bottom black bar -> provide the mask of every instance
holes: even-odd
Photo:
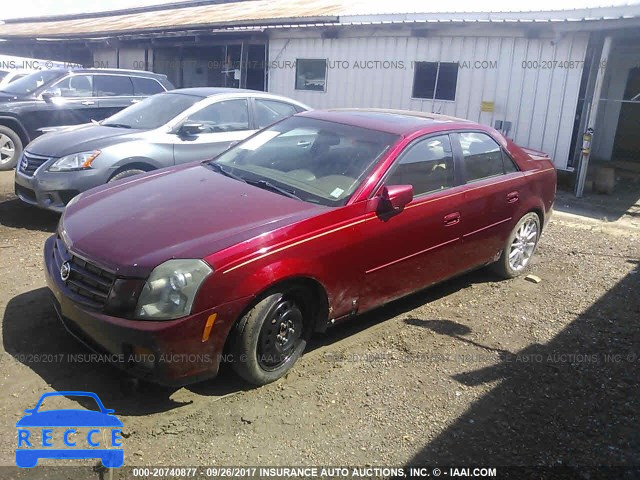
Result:
[[[489,466],[303,466],[259,466],[255,467],[185,466],[155,466],[125,467],[114,469],[107,469],[101,466],[57,466],[39,465],[33,468],[25,469],[6,466],[0,467],[0,479],[31,480],[130,480],[150,478],[172,480],[203,479],[261,479],[284,480],[313,478],[322,479],[425,479],[461,479],[471,478],[537,480],[586,480],[615,479],[630,480],[640,479],[640,466],[561,467]]]

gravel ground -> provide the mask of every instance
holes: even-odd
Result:
[[[522,278],[501,282],[483,269],[393,303],[316,337],[293,371],[278,382],[261,388],[250,388],[225,368],[216,380],[176,390],[129,381],[109,365],[71,361],[66,354],[87,352],[63,331],[50,305],[42,276],[41,250],[44,239],[56,228],[57,216],[23,206],[13,196],[10,175],[0,172],[0,309],[3,350],[0,360],[0,434],[15,439],[15,422],[44,392],[55,390],[84,390],[96,392],[124,423],[125,465],[403,465],[407,464],[560,465],[640,465],[639,401],[640,307],[639,285],[640,230],[559,214],[545,231],[530,272],[543,279],[535,284]],[[0,444],[0,465],[12,465],[15,445],[10,440]],[[36,362],[32,356],[43,353],[60,355],[61,361]]]

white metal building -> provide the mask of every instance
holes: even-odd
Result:
[[[571,136],[577,104],[582,69],[577,66],[584,59],[589,35],[575,33],[555,39],[528,38],[516,28],[496,28],[487,25],[470,32],[451,27],[432,35],[418,36],[410,31],[370,28],[348,31],[336,39],[313,38],[300,31],[296,36],[276,31],[270,40],[269,50],[272,66],[269,76],[269,91],[294,97],[314,107],[325,108],[336,106],[356,107],[385,107],[427,111],[456,116],[491,125],[497,121],[510,122],[512,126],[507,132],[517,143],[551,153],[559,168],[566,166],[570,151]],[[301,59],[326,59],[327,69],[323,91],[301,90],[293,69],[285,66]],[[574,68],[541,68],[540,64],[547,61],[574,62]],[[434,82],[436,86],[420,92],[415,84],[421,82]],[[453,64],[454,70],[445,72],[442,65]],[[431,65],[431,72],[419,68]],[[449,84],[445,91],[444,82]]]
[[[310,0],[303,3],[292,0],[199,0],[191,2],[125,11],[32,20],[15,20],[0,26],[0,37],[6,40],[1,48],[43,56],[56,54],[100,66],[148,69],[166,73],[176,86],[219,85],[262,89],[294,98],[315,107],[383,107],[432,111],[466,118],[496,127],[522,145],[550,153],[559,169],[577,167],[581,157],[582,133],[589,127],[595,127],[593,154],[602,159],[627,158],[640,164],[640,142],[636,133],[640,124],[640,24],[640,3],[625,3],[607,7],[589,5],[590,0],[574,1],[573,9],[554,8],[551,1],[526,8],[548,8],[531,12],[507,2],[494,0],[477,4],[470,12],[456,6],[404,0],[380,4],[358,0]]]

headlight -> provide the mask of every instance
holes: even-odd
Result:
[[[56,172],[59,171],[66,171],[81,170],[90,168],[92,163],[101,153],[99,150],[88,152],[82,152],[69,155],[63,157],[54,162],[53,164],[48,167],[48,171]]]
[[[182,317],[189,314],[198,289],[206,277],[212,273],[212,269],[203,260],[187,259],[173,259],[165,262],[154,269],[146,282],[139,297],[136,309],[136,316],[141,319],[158,320],[168,320]]]

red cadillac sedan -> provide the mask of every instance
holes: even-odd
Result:
[[[489,264],[504,277],[516,277],[527,268],[554,203],[556,175],[552,161],[543,153],[519,147],[492,129],[469,121],[418,112],[350,109],[305,112],[291,117],[261,131],[212,160],[168,168],[93,189],[75,198],[66,208],[56,234],[47,240],[44,251],[47,283],[53,294],[55,307],[67,330],[95,350],[123,360],[116,363],[138,376],[163,384],[180,385],[215,376],[223,358],[246,380],[261,386],[284,375],[301,355],[312,333],[458,274]]]

